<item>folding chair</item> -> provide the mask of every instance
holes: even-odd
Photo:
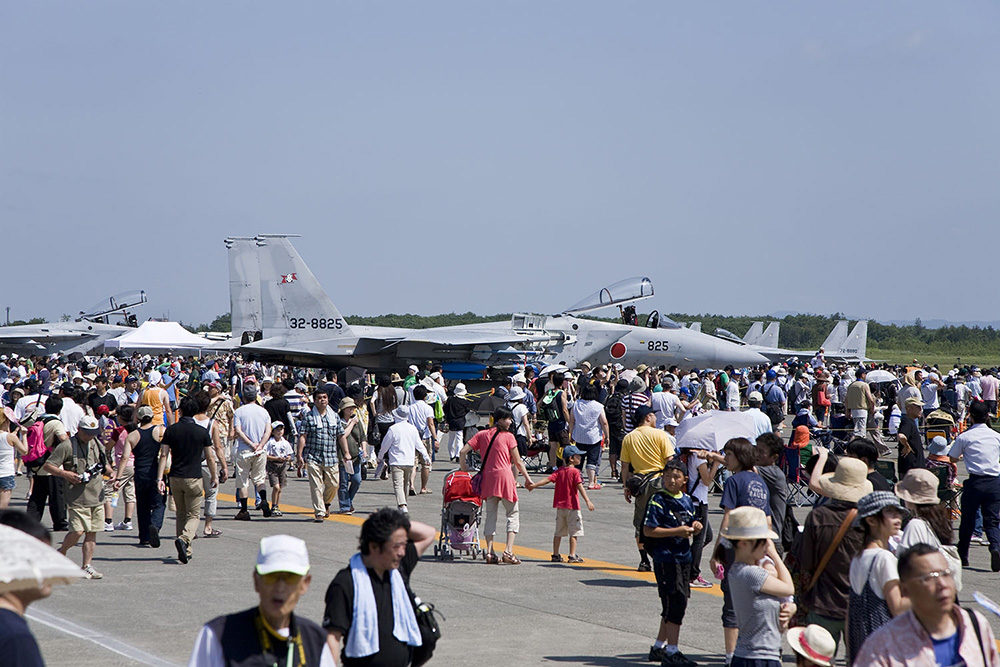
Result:
[[[875,470],[881,474],[887,481],[894,483],[898,481],[896,473],[896,465],[893,461],[885,460],[878,460],[875,464]]]
[[[809,477],[801,464],[801,450],[786,448],[782,462],[787,482],[789,493],[787,501],[797,507],[810,506],[814,504],[817,496],[808,486]]]
[[[939,481],[938,494],[939,499],[944,502],[950,511],[952,521],[961,519],[961,512],[959,502],[962,487],[953,485],[953,480],[950,468],[945,464],[931,460],[928,463],[928,470],[935,474]]]

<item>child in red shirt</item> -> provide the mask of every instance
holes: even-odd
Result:
[[[543,481],[527,485],[529,492],[552,481],[555,485],[553,506],[556,510],[556,524],[551,562],[564,562],[560,553],[561,538],[569,535],[569,555],[567,559],[568,563],[582,563],[583,559],[576,554],[577,539],[584,535],[581,510],[578,495],[582,495],[589,511],[594,511],[594,506],[587,495],[578,466],[582,459],[583,451],[572,445],[563,448],[563,458],[570,464],[560,468]]]

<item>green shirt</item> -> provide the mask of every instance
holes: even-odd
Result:
[[[79,441],[77,435],[60,443],[51,453],[47,462],[78,474],[98,463],[104,461],[102,449],[98,438],[92,438],[85,444]],[[95,507],[102,504],[104,486],[103,469],[92,475],[90,481],[85,484],[72,484],[67,481],[66,496],[67,506],[78,507]]]

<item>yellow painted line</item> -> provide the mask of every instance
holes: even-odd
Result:
[[[638,572],[634,567],[587,558],[582,564],[565,564],[571,567],[576,568],[589,569],[613,575],[644,581],[650,583],[655,583],[655,578],[652,572]],[[517,556],[543,562],[550,562],[550,551],[515,545],[514,552]],[[332,514],[324,520],[355,526],[362,526],[364,518],[352,515]],[[314,514],[312,509],[290,505],[281,504],[281,511],[285,514],[305,515],[311,518]],[[691,588],[693,592],[703,593],[718,597],[724,596],[718,584],[713,584],[712,588]],[[218,494],[217,499],[236,502],[235,496],[224,494]],[[440,532],[436,532],[437,537],[440,538]]]

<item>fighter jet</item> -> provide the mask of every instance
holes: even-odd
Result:
[[[848,335],[848,320],[840,320],[836,324],[819,349],[823,349],[825,358],[829,361],[857,361],[858,349],[863,358],[867,331],[867,321],[858,322],[852,332]],[[819,350],[791,350],[778,347],[779,322],[772,322],[757,343],[746,346],[766,357],[772,362],[782,362],[792,360],[809,361]]]
[[[136,318],[130,309],[147,301],[145,292],[140,290],[121,293],[102,301],[85,311],[81,311],[75,321],[67,322],[0,327],[0,352],[26,355],[46,355],[56,353],[64,355],[85,354],[102,350],[104,341],[121,335],[138,325]],[[109,323],[113,315],[120,315],[121,319],[115,324]]]
[[[360,366],[370,369],[397,369],[413,363],[429,360],[439,361],[446,367],[469,369],[508,368],[531,361],[568,363],[620,361],[632,365],[679,365],[685,368],[732,364],[742,366],[767,363],[764,357],[708,335],[685,329],[651,316],[644,327],[637,324],[632,306],[630,323],[607,322],[579,317],[595,310],[611,307],[627,308],[634,302],[654,295],[649,278],[633,278],[603,289],[580,303],[556,315],[516,314],[508,321],[419,329],[350,325],[335,306],[286,235],[262,235],[254,238],[253,250],[257,259],[256,273],[248,256],[250,244],[231,243],[230,281],[234,313],[253,312],[254,277],[259,280],[260,330],[239,330],[238,326],[254,326],[254,315],[234,319],[233,333],[245,341],[240,348],[243,354],[305,365]]]

